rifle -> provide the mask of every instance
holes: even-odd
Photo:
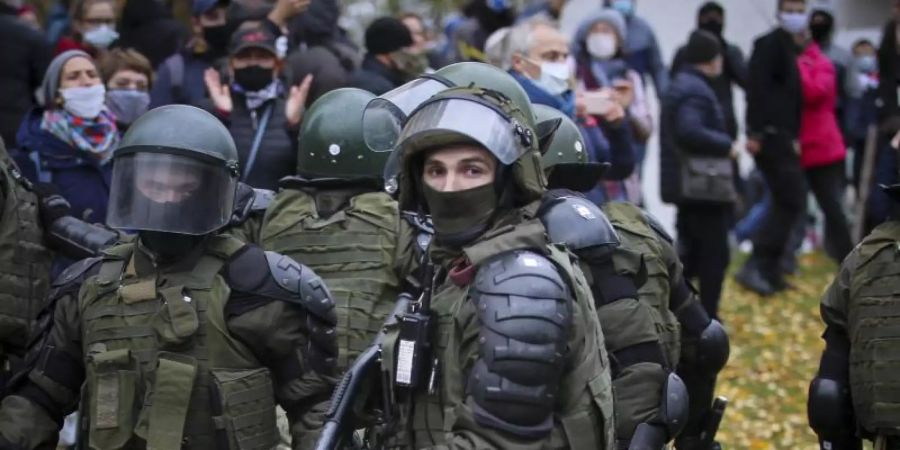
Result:
[[[354,422],[358,419],[352,415],[354,406],[358,404],[366,383],[371,381],[371,375],[381,373],[382,347],[386,328],[395,324],[398,316],[406,312],[413,297],[405,293],[400,295],[391,314],[386,319],[383,327],[374,340],[355,360],[345,373],[336,388],[332,396],[329,409],[326,413],[326,421],[315,447],[316,450],[332,450],[341,448],[349,442],[356,427]]]

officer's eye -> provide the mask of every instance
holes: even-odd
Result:
[[[463,172],[466,176],[475,177],[480,176],[486,173],[486,169],[478,164],[471,164],[463,167]]]
[[[443,176],[446,174],[446,170],[443,166],[429,166],[425,168],[425,175],[432,178],[437,177]]]

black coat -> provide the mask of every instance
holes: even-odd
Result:
[[[232,93],[234,108],[229,117],[227,124],[238,150],[242,181],[256,188],[277,190],[277,183],[282,177],[296,174],[297,130],[288,129],[285,114],[285,101],[281,98],[269,101],[257,109],[255,118],[246,105],[245,98],[239,93]],[[268,108],[274,108],[264,134],[252,169],[247,177],[243,176],[257,129],[257,123],[262,120],[263,111]]]
[[[722,75],[714,79],[710,83],[721,105],[729,134],[732,138],[736,138],[738,134],[738,125],[733,103],[733,86],[735,85],[745,90],[748,77],[748,69],[746,60],[741,50],[736,46],[723,41],[725,47],[724,62],[724,70]],[[671,67],[671,77],[674,78],[679,71],[685,66],[685,47],[681,47],[677,52]]]
[[[0,69],[0,121],[0,135],[10,149],[16,145],[16,133],[29,110],[35,106],[33,94],[40,85],[51,57],[51,49],[42,34],[19,21],[10,8],[0,3]]]
[[[696,155],[726,157],[730,154],[733,139],[729,136],[723,112],[715,93],[704,75],[693,67],[685,66],[673,79],[663,99],[661,119],[661,146],[660,161],[661,193],[664,201],[674,203],[679,202],[680,182],[681,153]]]
[[[349,86],[366,90],[371,92],[376,95],[381,95],[403,84],[405,81],[402,75],[377,60],[374,55],[367,54],[362,62],[361,67],[352,74],[349,80]]]
[[[749,78],[747,86],[747,135],[759,138],[766,134],[782,134],[794,139],[799,136],[800,125],[803,102],[801,81],[797,64],[798,48],[791,35],[780,28],[758,38],[755,42],[749,65]]]
[[[896,21],[891,21],[885,26],[881,44],[878,51],[878,59],[880,78],[878,89],[878,98],[876,102],[878,110],[878,117],[882,131],[890,136],[900,130],[900,80],[900,53],[895,38],[897,25]]]

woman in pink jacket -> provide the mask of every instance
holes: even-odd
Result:
[[[835,112],[838,93],[836,71],[834,65],[815,42],[810,41],[798,59],[803,96],[803,105],[800,134],[801,162],[805,172],[808,185],[825,217],[826,251],[839,262],[853,249],[842,201],[845,187],[845,174],[844,163],[846,156],[846,150]]]

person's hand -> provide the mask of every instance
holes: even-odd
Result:
[[[218,111],[225,113],[231,113],[233,109],[233,105],[229,87],[222,83],[220,74],[215,68],[209,68],[204,73],[204,80],[211,100]]]
[[[748,152],[752,155],[757,155],[761,151],[762,147],[760,140],[753,138],[748,138],[746,144],[746,148]]]
[[[601,116],[604,122],[614,125],[620,123],[624,119],[625,115],[625,109],[620,103],[616,102],[610,102],[610,105],[606,112]]]
[[[620,79],[613,82],[613,87],[615,95],[614,98],[621,104],[623,108],[629,108],[633,103],[635,99],[634,89],[634,85],[632,81],[623,79]]]
[[[307,10],[312,0],[278,0],[268,16],[268,19],[280,27],[284,27],[291,18]]]
[[[308,74],[299,85],[292,86],[289,92],[285,107],[285,113],[288,123],[291,128],[297,127],[301,123],[305,110],[305,106],[313,79],[313,74]]]
[[[583,117],[587,115],[587,106],[583,92],[584,91],[577,91],[575,95],[575,112],[577,117]]]

